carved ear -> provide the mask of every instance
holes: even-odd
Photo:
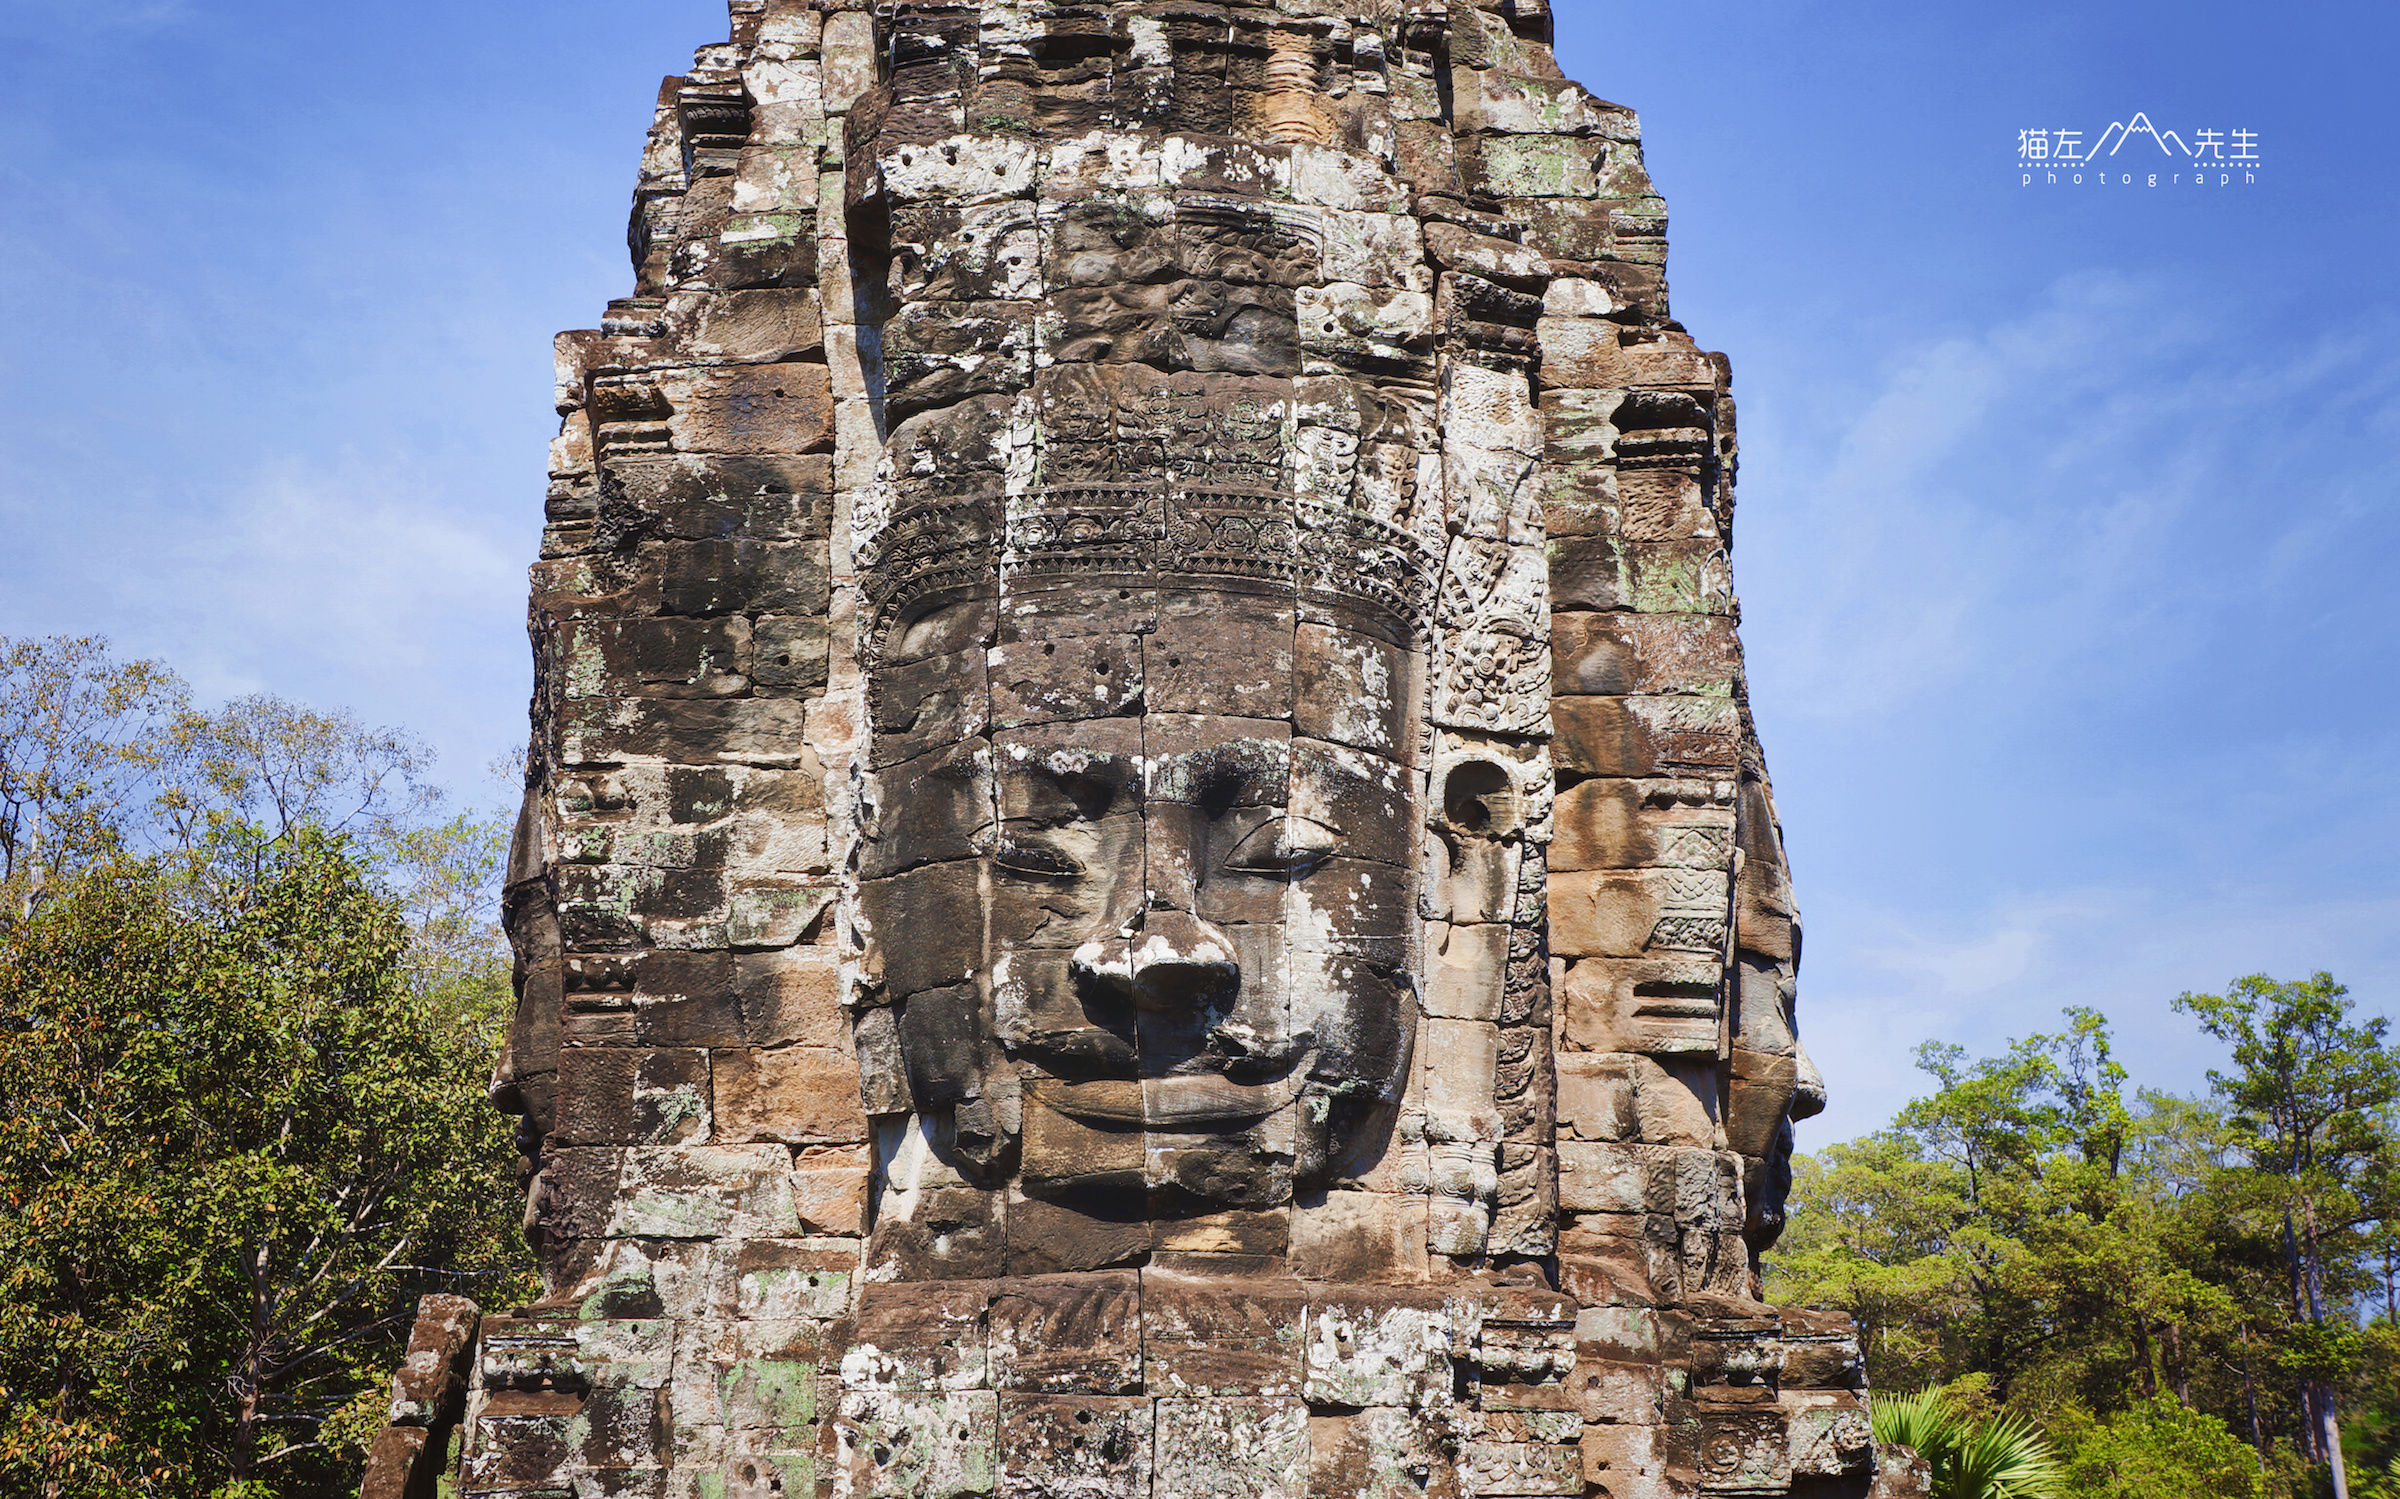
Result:
[[[1292,1175],[1296,1188],[1321,1190],[1342,1181],[1365,1176],[1375,1168],[1393,1144],[1401,1099],[1311,1090],[1301,1093]]]
[[[1001,1187],[1015,1174],[1019,1143],[1016,1120],[1007,1117],[999,1099],[988,1094],[960,1102],[952,1108],[951,1163],[970,1184],[988,1188]]]
[[[911,612],[895,622],[884,641],[883,664],[894,664],[989,645],[997,613],[993,599],[979,596],[953,600]]]
[[[1433,777],[1437,810],[1430,821],[1441,851],[1428,850],[1423,908],[1429,918],[1465,923],[1506,922],[1510,916],[1528,804],[1513,771],[1500,760],[1471,752],[1437,764]]]
[[[1445,832],[1460,840],[1471,838],[1495,841],[1513,837],[1523,829],[1524,801],[1509,770],[1495,761],[1470,757],[1452,762],[1443,773],[1440,792],[1441,817]]]

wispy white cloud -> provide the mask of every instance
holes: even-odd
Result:
[[[1888,929],[1870,936],[1857,947],[1854,958],[1862,969],[1889,978],[1895,991],[1952,1001],[1988,995],[2021,981],[2048,947],[2054,926],[2083,909],[2078,904],[2057,900],[2010,910],[1962,935],[1939,935],[1891,923]]]
[[[523,585],[521,566],[497,536],[466,524],[457,511],[404,483],[351,468],[330,472],[287,461],[262,474],[237,498],[221,526],[159,557],[159,565],[184,574],[167,588],[167,596],[208,600],[206,613],[226,622],[217,646],[246,657],[261,638],[292,643],[363,674],[425,670],[447,649],[453,620],[490,613],[494,600],[513,600]]]
[[[2360,486],[2388,494],[2400,460],[2343,440],[2341,429],[2390,422],[2400,363],[2390,340],[2359,329],[2261,354],[2227,342],[2223,308],[2195,304],[2160,279],[2106,274],[2062,278],[2039,303],[1974,331],[1944,335],[1895,354],[1870,386],[1815,391],[1809,405],[1746,411],[1742,583],[1760,686],[1778,713],[1836,720],[1895,712],[1932,691],[2001,674],[2018,682],[2059,671],[2146,634],[2156,621],[2238,603],[2256,590],[2295,583],[2308,560],[2340,542],[2339,506],[2278,503],[2278,482]],[[2243,525],[2256,542],[2237,573],[2187,567],[2196,543],[2227,524]]]
[[[1909,1064],[1917,1041],[1953,1040],[1980,1054],[2056,1024],[2063,1005],[2090,1005],[2113,1017],[2139,1082],[2195,1089],[2217,1057],[2170,1001],[2256,970],[2289,976],[2330,967],[2372,1012],[2400,1011],[2400,903],[2387,850],[2400,826],[2386,683],[2396,678],[2380,556],[2400,538],[2400,345],[2385,313],[2300,333],[2266,328],[2224,294],[2149,273],[2062,278],[2036,303],[1898,350],[1862,379],[1798,391],[1790,378],[1746,406],[1741,583],[1751,677],[1810,916],[1803,1021],[1833,1097],[1803,1145],[1875,1128],[1926,1082]]]
[[[2063,1007],[2088,1005],[2111,1017],[2136,1084],[2182,1090],[2202,1088],[2207,1068],[2221,1062],[2216,1047],[2171,1008],[2178,993],[2216,991],[2236,976],[2263,971],[2285,979],[2329,967],[2369,1013],[2386,1012],[2400,992],[2400,894],[2298,891],[2276,883],[2246,883],[2196,892],[2163,879],[2158,885],[2063,889],[1997,900],[1986,911],[1953,918],[1880,905],[1838,911],[1837,919],[1860,937],[1805,978],[1804,1024],[1809,1046],[1833,1086],[1827,1116],[1809,1127],[1808,1146],[1878,1127],[1927,1083],[1907,1059],[1920,1040],[1956,1042],[1978,1056],[1992,1054],[2012,1039],[2058,1028]]]
[[[0,630],[106,632],[125,652],[163,658],[209,701],[264,689],[426,733],[444,748],[445,774],[463,787],[475,781],[483,764],[521,732],[525,667],[521,629],[525,581],[521,517],[491,518],[404,467],[351,457],[327,465],[295,457],[273,462],[219,495],[202,492],[110,512],[107,535],[25,576],[0,613]]]

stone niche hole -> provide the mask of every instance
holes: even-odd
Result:
[[[1467,760],[1452,766],[1445,778],[1442,793],[1443,814],[1453,828],[1462,833],[1498,837],[1514,830],[1518,800],[1512,778],[1504,768],[1487,760]]]

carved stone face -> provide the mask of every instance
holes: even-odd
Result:
[[[1795,1032],[1788,983],[1777,983],[1774,972],[1745,966],[1742,971],[1741,1028],[1735,1049],[1729,1114],[1737,1123],[1750,1122],[1750,1138],[1734,1141],[1745,1155],[1746,1236],[1756,1252],[1771,1248],[1784,1230],[1792,1179],[1795,1122],[1822,1113],[1826,1103],[1824,1081]]]
[[[1152,1216],[1289,1201],[1292,1187],[1379,1143],[1374,1127],[1400,1095],[1417,1013],[1413,830],[1422,827],[1412,725],[1418,658],[1363,619],[1206,581],[1159,592],[1082,584],[1009,602],[989,661],[992,720],[981,732],[886,767],[876,781],[861,903],[881,954],[910,1101],[921,1117],[949,1113],[958,1168],[989,1186],[1012,1178],[1034,1195],[1133,1204]]]
[[[1797,1025],[1795,976],[1800,955],[1800,934],[1773,806],[1762,776],[1745,774],[1742,790],[1743,870],[1737,890],[1743,936],[1736,968],[1727,1118],[1729,1142],[1745,1159],[1745,1236],[1755,1254],[1770,1249],[1783,1232],[1792,1177],[1795,1122],[1821,1113],[1826,1103],[1824,1082],[1800,1040]]]

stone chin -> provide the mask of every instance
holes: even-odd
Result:
[[[1757,1170],[1758,1181],[1746,1189],[1750,1202],[1744,1234],[1753,1254],[1762,1254],[1773,1248],[1787,1228],[1789,1198],[1793,1183],[1792,1158],[1795,1146],[1795,1130],[1788,1116],[1781,1124]]]

